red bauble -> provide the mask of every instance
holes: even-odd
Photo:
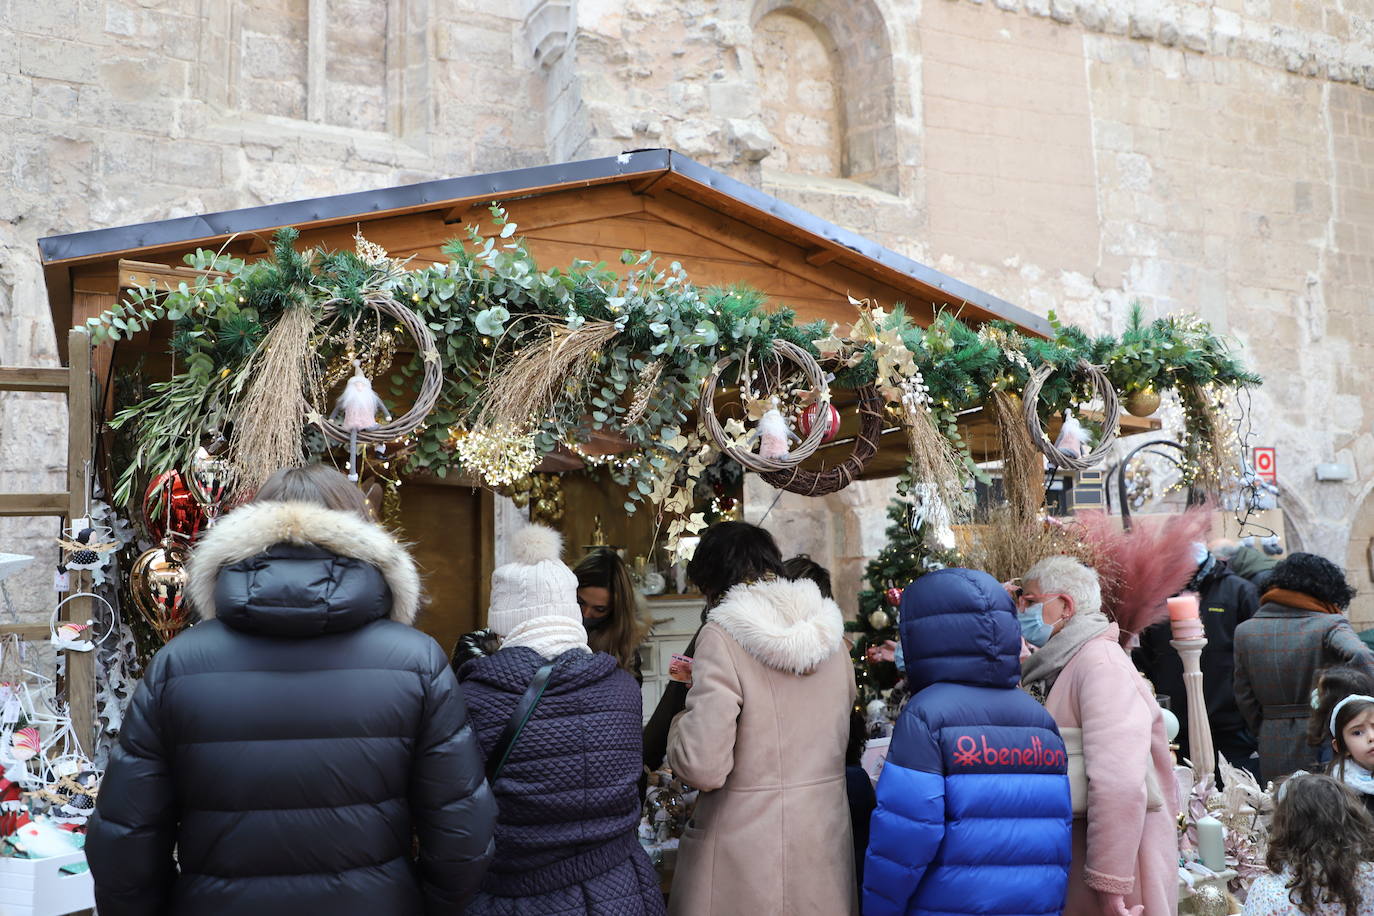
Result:
[[[886,590],[885,595],[888,604],[893,607],[898,607],[901,601],[903,590],[897,587],[891,587]]]
[[[203,509],[191,493],[181,474],[174,469],[163,473],[153,480],[147,489],[141,507],[145,523],[152,538],[160,542],[165,536],[169,509],[166,501],[170,499],[170,513],[171,531],[189,541],[194,539],[205,522]]]
[[[736,501],[733,497],[724,496],[726,497],[721,497],[719,501],[722,511],[728,512],[734,509]]]
[[[818,413],[818,404],[813,403],[802,412],[798,419],[798,432],[804,438],[809,436]],[[829,419],[829,425],[822,437],[822,442],[828,442],[834,439],[839,432],[841,420],[838,410],[831,404],[827,404]]]

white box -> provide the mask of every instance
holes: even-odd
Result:
[[[0,857],[0,916],[60,916],[94,908],[93,877],[89,871],[73,875],[62,873],[61,868],[85,863],[85,853],[79,850],[68,854],[40,859],[27,859]]]

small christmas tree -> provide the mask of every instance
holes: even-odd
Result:
[[[937,523],[912,497],[910,481],[904,476],[898,486],[898,494],[888,506],[887,515],[891,523],[886,530],[887,544],[866,567],[867,588],[860,593],[858,619],[845,625],[855,636],[852,654],[859,691],[856,702],[862,712],[873,699],[885,699],[884,694],[902,677],[894,663],[869,661],[867,650],[898,638],[898,608],[903,589],[928,571],[959,563],[956,551],[941,547],[929,536]]]

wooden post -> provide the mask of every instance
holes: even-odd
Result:
[[[1190,759],[1195,773],[1199,778],[1205,775],[1210,778],[1216,769],[1216,758],[1213,746],[1200,666],[1201,651],[1208,643],[1205,638],[1184,640],[1172,640],[1171,643],[1183,661],[1188,721]]]
[[[67,485],[69,496],[67,515],[69,523],[86,515],[92,458],[91,342],[85,329],[74,329],[69,332],[69,381],[68,401],[69,419]],[[95,752],[95,652],[67,652],[66,657],[67,693],[73,727],[82,750],[89,756]],[[92,600],[87,597],[78,597],[63,606],[63,619],[83,623],[93,617]],[[90,589],[90,573],[73,571],[70,584],[74,593]]]

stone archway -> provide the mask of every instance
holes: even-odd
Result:
[[[897,107],[893,57],[885,17],[872,0],[758,0],[751,20],[756,28],[767,20],[777,24],[776,14],[784,14],[809,25],[833,62],[838,88],[838,124],[843,126],[843,138],[840,144],[842,176],[895,194],[901,192],[897,130]]]
[[[1357,631],[1374,627],[1374,491],[1365,494],[1353,519],[1345,561],[1347,579],[1359,592],[1352,603],[1349,614],[1352,624]]]

